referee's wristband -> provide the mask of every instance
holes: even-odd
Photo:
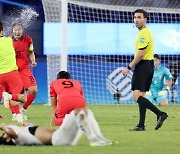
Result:
[[[127,66],[128,70],[131,70],[132,69],[129,65]]]

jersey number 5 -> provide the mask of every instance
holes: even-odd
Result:
[[[62,83],[64,86],[64,88],[69,88],[73,87],[73,83],[70,81],[63,81]]]

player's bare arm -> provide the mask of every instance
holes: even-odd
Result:
[[[29,58],[31,62],[31,65],[32,67],[36,67],[37,65],[36,61],[35,60],[35,55],[33,50],[31,51],[29,51]]]
[[[54,125],[55,117],[54,118],[57,106],[57,97],[51,97],[51,114],[50,121],[50,125]]]
[[[0,129],[4,131],[5,135],[6,134],[11,138],[16,139],[18,136],[15,131],[11,128],[8,127],[4,125],[0,125]]]

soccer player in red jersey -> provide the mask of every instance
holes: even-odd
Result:
[[[1,84],[0,87],[0,103],[2,99],[2,95],[3,91]]]
[[[31,37],[23,33],[23,27],[21,23],[15,23],[13,26],[13,35],[12,35],[14,50],[15,48],[16,58],[16,63],[18,67],[18,70],[24,85],[25,90],[28,90],[29,92],[27,96],[27,102],[24,103],[22,108],[21,109],[21,113],[23,116],[25,120],[27,120],[26,111],[26,110],[31,103],[32,103],[35,98],[37,91],[37,87],[36,80],[30,68],[30,61],[32,67],[35,67],[37,64],[35,60],[35,58],[33,46],[33,42]],[[11,107],[12,114],[15,110],[17,110],[16,106]]]
[[[83,95],[82,87],[80,83],[81,82],[75,81],[77,80],[72,80],[69,73],[65,71],[60,71],[57,75],[57,79],[52,82],[50,86],[50,90],[51,102],[52,106],[51,107],[51,113],[50,124],[58,126],[62,124],[64,117],[65,119],[66,114],[68,114],[73,110],[77,108],[84,108],[86,105],[85,99]]]
[[[17,65],[16,64],[15,52],[13,47],[12,40],[10,37],[3,37],[2,33],[3,31],[3,24],[0,22],[0,64],[0,84],[4,92],[3,91],[4,103],[5,107],[8,108],[10,104],[18,106],[16,107],[19,108],[17,101],[26,102],[26,96],[22,93],[24,93],[24,90],[23,83],[19,74]],[[18,122],[22,123],[23,121],[21,114],[18,114],[17,112],[17,118]]]

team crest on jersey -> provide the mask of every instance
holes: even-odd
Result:
[[[140,43],[144,43],[145,42],[145,38],[140,38]]]

